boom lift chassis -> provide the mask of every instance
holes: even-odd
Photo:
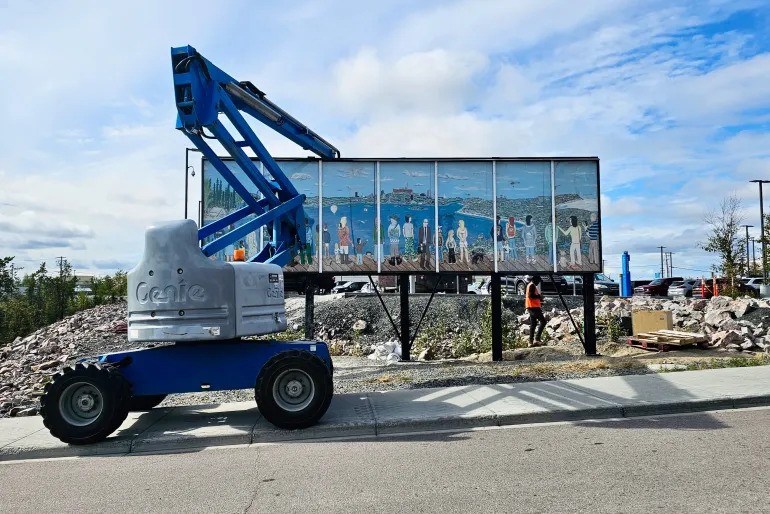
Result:
[[[248,82],[238,82],[188,46],[171,49],[174,91],[178,115],[177,128],[184,133],[244,200],[246,206],[199,229],[192,219],[158,224],[147,229],[143,261],[128,274],[128,341],[137,343],[138,349],[102,355],[60,370],[47,385],[41,400],[41,415],[50,433],[69,444],[86,444],[104,440],[124,422],[130,410],[146,410],[158,405],[170,393],[253,388],[261,415],[278,427],[292,429],[314,425],[327,410],[332,398],[332,361],[326,344],[318,341],[281,342],[273,340],[249,340],[244,338],[286,330],[282,268],[305,246],[303,196],[298,193],[246,121],[245,113],[326,160],[340,157],[338,150],[265,97],[264,93]],[[219,262],[208,259],[218,251],[265,226],[270,240],[249,262]],[[237,163],[243,177],[259,189],[259,198],[254,196],[207,142],[215,138]],[[243,150],[250,147],[265,169],[264,175]],[[220,119],[222,113],[241,138],[236,140]]]

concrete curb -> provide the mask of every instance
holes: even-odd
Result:
[[[770,365],[766,369],[744,368],[745,372],[712,370],[659,375],[649,375],[493,385],[404,390],[374,393],[336,395],[325,417],[315,426],[302,430],[279,430],[262,418],[253,402],[162,408],[143,413],[132,413],[115,435],[101,443],[85,446],[69,446],[52,437],[42,424],[42,418],[16,418],[0,420],[0,461],[87,456],[101,456],[194,450],[215,446],[232,446],[279,442],[332,439],[371,438],[430,431],[463,431],[475,428],[558,422],[567,422],[726,410],[770,405]]]

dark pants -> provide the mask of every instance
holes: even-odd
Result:
[[[546,322],[541,308],[537,307],[538,308],[531,308],[527,309],[529,313],[530,317],[530,325],[529,342],[532,343],[536,336],[537,341],[540,341],[542,333],[545,327]],[[536,325],[537,327],[537,333],[535,333]]]

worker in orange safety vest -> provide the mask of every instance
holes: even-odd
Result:
[[[546,321],[543,314],[541,306],[541,301],[542,297],[539,286],[542,278],[538,275],[533,275],[526,287],[525,298],[525,306],[530,316],[529,347],[540,346],[542,333],[545,327]]]

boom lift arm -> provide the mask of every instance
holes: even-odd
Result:
[[[251,217],[248,221],[203,246],[203,253],[209,256],[264,226],[271,228],[272,238],[259,253],[251,257],[251,261],[272,263],[285,266],[305,244],[304,213],[303,205],[305,197],[298,192],[248,124],[244,112],[302,147],[326,159],[340,158],[339,150],[265,97],[264,93],[249,82],[238,81],[211,63],[191,46],[172,48],[171,52],[175,98],[178,114],[177,126],[203,154],[244,201],[245,206],[222,218],[198,229],[198,239],[202,241],[236,223]],[[261,198],[255,198],[238,176],[233,173],[207,142],[206,139],[216,139],[233,159],[244,175],[261,192]],[[220,113],[224,114],[238,133],[239,139],[234,138],[219,118]],[[264,167],[265,176],[243,149],[250,147]]]

